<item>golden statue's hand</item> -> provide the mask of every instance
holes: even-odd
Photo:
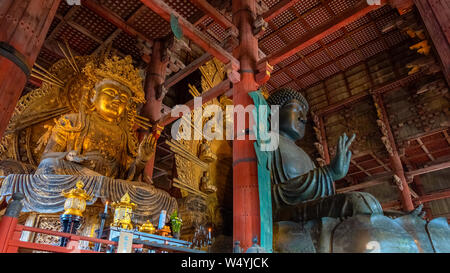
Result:
[[[145,136],[143,140],[141,142],[139,146],[137,159],[142,162],[147,162],[153,155],[155,153],[157,140],[156,139],[153,134],[148,134],[150,135]]]

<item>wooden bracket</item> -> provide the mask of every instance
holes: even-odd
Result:
[[[227,64],[226,63],[225,68],[226,72],[229,79],[233,84],[240,82],[240,72],[239,74],[238,69],[235,65],[234,67],[232,62],[231,62]]]
[[[259,63],[258,66],[258,72],[255,76],[255,79],[258,84],[261,85],[265,84],[270,78],[271,73],[273,70],[273,66],[272,66],[267,62],[263,62],[265,63]]]

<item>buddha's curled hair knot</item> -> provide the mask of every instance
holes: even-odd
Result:
[[[272,93],[267,100],[268,105],[280,105],[280,107],[282,107],[288,102],[293,99],[297,100],[305,106],[307,112],[309,108],[309,106],[307,101],[304,97],[300,92],[287,88],[281,88]]]

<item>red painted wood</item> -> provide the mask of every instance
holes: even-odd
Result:
[[[231,86],[230,80],[226,79],[219,84],[207,91],[201,94],[203,104],[206,103],[219,96],[230,90]],[[172,117],[170,112],[161,118],[159,124],[163,125],[161,126],[166,126],[171,123],[180,118],[181,117]],[[194,106],[194,99],[193,99],[184,104],[191,110],[193,110]]]
[[[351,23],[355,21],[370,12],[381,7],[381,5],[368,5],[366,1],[361,1],[353,10],[347,11],[336,17],[328,23],[318,28],[316,31],[308,33],[308,34],[294,41],[281,50],[268,56],[260,61],[260,63],[267,61],[273,66],[295,54],[299,51],[315,43],[324,38],[330,34]],[[386,1],[381,1],[382,5],[386,3]]]
[[[59,4],[60,0],[23,0],[19,1],[9,0],[2,0],[0,3],[0,40],[8,43],[23,55],[29,67],[33,65],[39,53]],[[8,124],[14,109],[27,80],[25,74],[17,66],[7,59],[0,56],[0,113],[0,138]]]
[[[383,123],[385,124],[388,136],[387,136],[392,149],[392,153],[390,156],[390,160],[393,171],[395,175],[399,177],[402,185],[403,190],[400,190],[400,194],[402,205],[403,210],[408,212],[414,210],[414,206],[412,201],[411,196],[410,190],[408,185],[403,167],[396,144],[392,132],[389,120],[387,117],[387,113],[382,99],[382,95],[378,93],[374,93],[373,98],[374,102],[379,106],[381,112],[382,118]]]
[[[135,29],[131,26],[119,16],[117,15],[108,8],[100,4],[95,0],[82,0],[82,5],[86,7],[97,14],[123,31],[132,36],[148,42],[152,44],[152,40],[148,38]]]
[[[18,218],[8,216],[4,216],[1,218],[0,225],[0,253],[3,253],[7,251],[8,247],[8,243],[12,238],[14,234],[18,222]]]
[[[179,24],[183,31],[183,35],[185,36],[197,44],[205,50],[225,64],[231,63],[234,69],[239,69],[239,61],[235,58],[228,52],[218,45],[210,40],[208,37],[173,9],[169,6],[162,0],[141,0],[144,4],[165,20],[169,22],[172,14],[178,18]]]
[[[252,245],[252,237],[257,236],[260,240],[260,222],[259,199],[257,169],[257,162],[253,140],[239,140],[235,139],[233,142],[233,241],[239,241],[241,246],[244,250]],[[233,51],[233,55],[240,60],[241,70],[248,71],[256,71],[257,68],[256,63],[258,59],[258,42],[256,38],[253,34],[252,20],[252,15],[255,11],[255,1],[247,0],[232,0],[232,8],[234,16],[233,21],[240,31],[239,42],[239,46]],[[235,107],[240,105],[245,107],[254,103],[248,93],[257,90],[258,86],[255,80],[255,74],[247,72],[241,73],[241,80],[233,86],[233,102]],[[249,115],[246,121],[245,128],[252,129],[254,123],[252,115]],[[237,132],[237,121],[235,115],[235,135],[240,135],[244,132]]]
[[[413,0],[421,16],[435,47],[440,59],[444,74],[449,85],[450,85],[450,10],[449,12],[450,5],[447,0]]]
[[[226,29],[230,28],[235,29],[232,31],[236,32],[237,30],[236,26],[234,26],[232,22],[231,22],[214,7],[205,0],[191,0],[191,2],[201,9],[218,23]]]
[[[282,0],[273,6],[266,12],[263,15],[264,20],[267,22],[278,16],[278,15],[282,13],[300,1],[298,0]]]

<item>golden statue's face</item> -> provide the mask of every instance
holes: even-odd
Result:
[[[104,84],[98,92],[99,92],[96,97],[94,103],[97,112],[104,118],[109,121],[113,121],[121,117],[126,107],[129,100],[129,94],[118,86],[111,84]]]

